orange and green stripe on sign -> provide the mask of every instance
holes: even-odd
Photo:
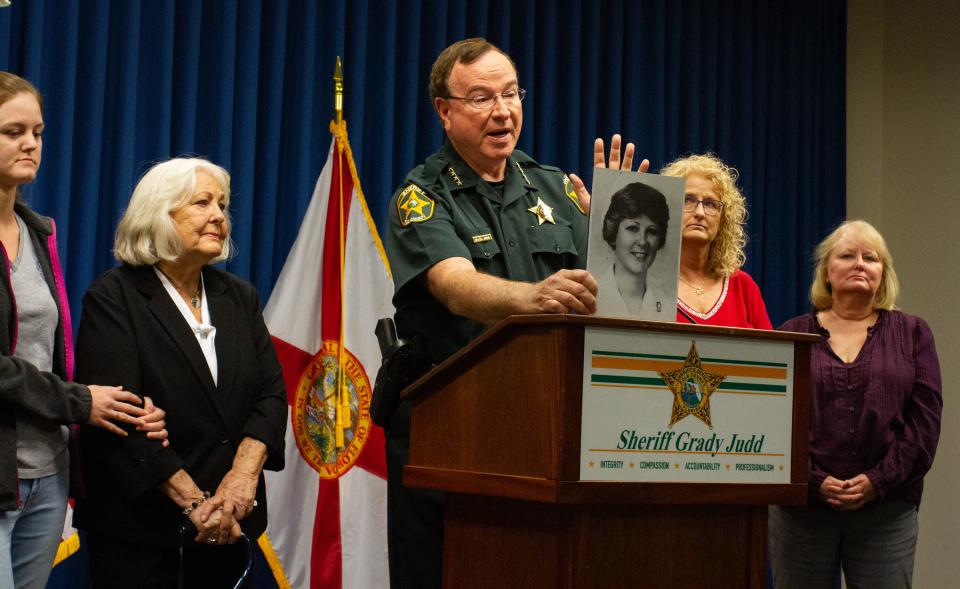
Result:
[[[591,384],[596,387],[648,389],[666,389],[666,385],[656,372],[679,370],[683,365],[685,356],[602,351],[594,350],[591,355]],[[782,363],[701,357],[703,370],[727,377],[716,392],[779,396],[785,396],[787,389],[787,365]]]

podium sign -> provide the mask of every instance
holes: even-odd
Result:
[[[581,481],[789,484],[791,479],[791,440],[794,372],[794,342],[700,333],[670,333],[587,326],[584,335],[580,477]]]

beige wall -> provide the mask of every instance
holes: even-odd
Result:
[[[847,178],[848,216],[871,220],[887,238],[902,285],[901,308],[926,318],[935,333],[943,376],[945,405],[941,438],[934,467],[927,477],[920,517],[920,534],[913,585],[921,589],[960,587],[960,515],[956,495],[960,490],[960,405],[957,384],[960,380],[960,207],[960,3],[955,0],[848,0]]]

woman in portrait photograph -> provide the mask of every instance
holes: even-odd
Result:
[[[612,195],[609,206],[603,220],[603,238],[611,249],[615,261],[596,279],[599,285],[598,310],[603,314],[640,317],[646,319],[671,318],[675,305],[674,300],[657,281],[649,279],[649,271],[666,241],[669,216],[669,210],[664,195],[654,188],[642,183],[634,182],[622,188]]]

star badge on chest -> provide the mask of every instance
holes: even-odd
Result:
[[[536,205],[528,209],[527,210],[536,215],[538,221],[538,225],[542,225],[544,222],[548,222],[552,224],[556,224],[552,214],[554,208],[549,206],[538,196]]]

